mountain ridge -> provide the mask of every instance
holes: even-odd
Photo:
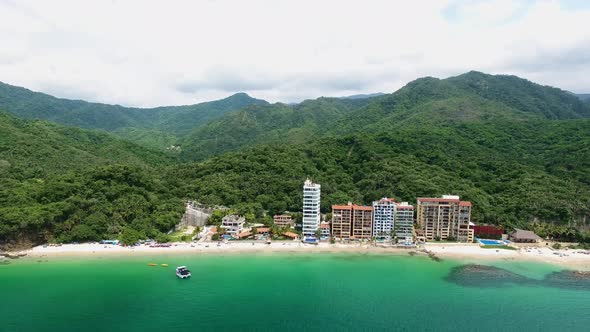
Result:
[[[471,72],[448,79],[420,78],[391,94],[365,99],[320,98],[295,105],[276,104],[248,105],[190,130],[177,159],[130,143],[107,133],[0,115],[0,137],[0,243],[29,239],[36,244],[45,241],[87,241],[120,236],[166,240],[165,233],[180,219],[183,199],[228,206],[254,221],[271,225],[269,214],[301,210],[301,184],[308,176],[322,184],[322,212],[329,212],[331,204],[350,201],[366,204],[385,195],[413,203],[416,197],[453,193],[473,202],[473,222],[499,224],[507,229],[524,228],[568,242],[583,241],[590,243],[590,213],[590,120],[587,116],[590,104],[563,90],[543,86],[515,77]],[[51,172],[43,171],[42,166],[50,166]]]
[[[199,160],[212,155],[207,151],[214,151],[218,154],[262,143],[300,143],[328,135],[336,136],[364,131],[373,132],[392,130],[405,126],[438,125],[470,121],[494,121],[498,119],[518,121],[526,121],[536,119],[558,120],[590,117],[590,107],[562,90],[539,85],[514,76],[502,75],[490,75],[474,71],[445,79],[425,77],[414,80],[395,92],[368,98],[348,100],[358,104],[338,105],[338,99],[322,98],[308,100],[296,105],[273,104],[262,107],[252,107],[228,113],[194,130],[182,141],[184,160]]]
[[[269,104],[265,101],[253,98],[244,93],[237,93],[223,99],[191,105],[175,106],[164,106],[152,108],[137,108],[67,99],[58,98],[39,92],[35,92],[25,88],[13,86],[0,82],[0,108],[22,118],[46,120],[67,125],[71,125],[89,129],[99,129],[114,133],[124,138],[151,146],[150,142],[138,140],[134,134],[139,130],[139,136],[143,135],[143,131],[150,131],[154,135],[166,142],[166,146],[152,145],[163,150],[169,143],[173,143],[178,136],[188,132],[192,129],[226,113],[249,105],[260,104]]]

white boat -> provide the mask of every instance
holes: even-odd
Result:
[[[179,278],[183,279],[191,277],[191,272],[185,267],[187,266],[180,266],[176,268],[176,274]]]

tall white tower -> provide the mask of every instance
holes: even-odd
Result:
[[[319,229],[321,216],[320,215],[320,190],[321,186],[312,182],[311,180],[307,179],[304,184],[303,189],[303,217],[302,222],[303,238],[310,237],[315,237],[315,232]]]

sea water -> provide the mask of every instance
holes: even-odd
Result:
[[[225,330],[274,331],[511,331],[583,331],[590,328],[590,289],[564,287],[542,282],[545,275],[562,270],[554,266],[517,262],[492,264],[504,270],[462,268],[462,262],[446,260],[436,262],[424,257],[352,254],[282,254],[268,255],[247,254],[192,256],[162,256],[122,258],[55,258],[27,259],[0,266],[0,331],[221,331]],[[175,276],[174,267],[183,264],[192,270],[192,278],[183,281]],[[151,262],[170,266],[147,266]]]

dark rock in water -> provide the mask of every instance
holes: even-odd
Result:
[[[447,281],[466,287],[505,287],[513,285],[532,284],[536,283],[536,280],[528,278],[504,269],[491,266],[472,264],[471,264],[454,267],[446,278]]]
[[[501,268],[474,264],[469,264],[460,266],[454,267],[446,278],[447,281],[466,287],[504,287],[516,285],[538,286],[580,290],[590,290],[590,272],[572,271],[565,270],[551,273],[542,280],[537,280],[520,275]]]
[[[437,262],[441,262],[443,260],[440,257],[436,256],[437,255],[433,252],[425,249],[420,250],[420,252],[422,252],[426,254],[432,260]]]
[[[7,253],[2,253],[2,256],[4,256],[10,259],[17,259],[21,257],[24,257],[28,254],[20,253],[15,254]]]
[[[544,286],[568,289],[586,290],[590,290],[590,272],[577,271],[573,271],[563,270],[565,271],[554,272],[546,276],[544,280]]]

